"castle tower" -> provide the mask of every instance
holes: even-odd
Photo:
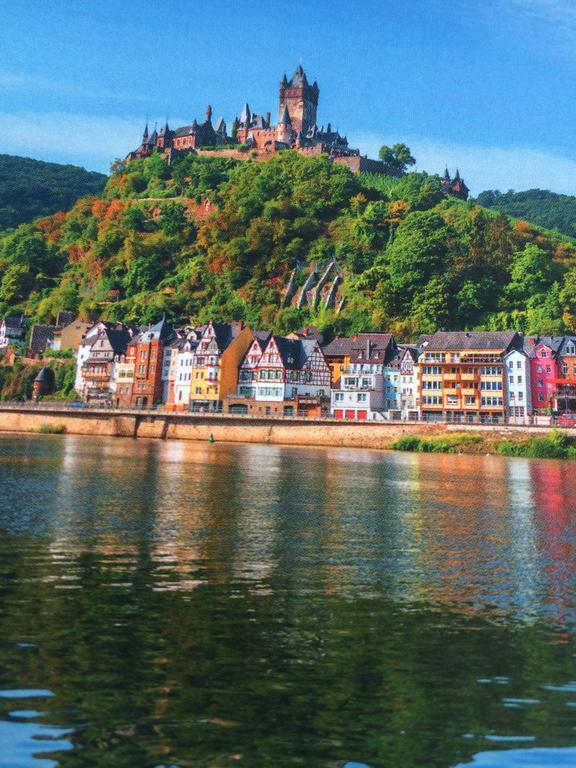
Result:
[[[281,117],[286,106],[291,122],[292,129],[298,133],[301,132],[305,136],[316,123],[316,119],[319,90],[316,80],[311,87],[308,82],[303,68],[299,65],[289,82],[285,75],[280,84],[280,98],[279,117]]]
[[[284,105],[281,111],[279,122],[277,128],[277,141],[287,144],[291,144],[292,134],[292,129],[290,116],[286,105]]]

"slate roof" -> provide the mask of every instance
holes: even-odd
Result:
[[[279,336],[273,336],[285,369],[296,370],[301,369],[307,357],[306,351],[303,345],[307,343],[300,340],[286,338]]]
[[[76,313],[71,311],[63,311],[58,312],[55,325],[60,328],[62,328],[70,324],[75,321],[76,317]]]
[[[258,343],[262,351],[264,350],[269,340],[272,335],[272,331],[261,330],[253,331],[253,337]]]
[[[395,346],[395,343],[392,335],[387,333],[374,333],[362,332],[350,338],[336,337],[332,342],[321,348],[326,358],[345,356],[350,356],[351,362],[366,362],[367,359],[366,354],[368,343],[370,346],[370,359],[376,362],[384,362],[387,357]]]
[[[55,376],[54,371],[50,368],[46,367],[42,367],[37,375],[33,381],[45,383],[51,386],[53,385],[55,380]]]
[[[480,350],[495,351],[508,349],[515,341],[519,341],[520,337],[516,331],[476,332],[454,332],[438,331],[430,337],[424,351],[453,351]]]
[[[22,329],[26,327],[27,323],[26,319],[23,313],[16,315],[6,315],[3,320],[7,328],[18,328]]]
[[[49,341],[52,341],[56,327],[49,325],[38,324],[33,326],[32,326],[29,344],[29,352],[33,355],[40,354],[44,352]]]
[[[130,341],[131,344],[142,343],[148,343],[152,341],[159,340],[165,342],[169,341],[174,335],[173,327],[164,318],[154,325],[146,326],[142,326]]]

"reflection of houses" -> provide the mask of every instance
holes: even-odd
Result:
[[[27,321],[23,313],[12,315],[8,315],[3,318],[0,324],[0,348],[4,348],[12,344],[19,344],[23,343],[27,329]]]
[[[333,370],[339,372],[339,379],[334,383],[331,395],[331,412],[335,418],[350,420],[368,420],[378,418],[387,407],[387,401],[391,403],[398,393],[393,391],[395,384],[393,379],[400,376],[400,367],[396,366],[393,373],[389,366],[397,354],[397,346],[391,334],[376,334],[362,333],[349,340],[337,339],[325,348],[333,361]],[[344,341],[350,342],[347,346]]]
[[[289,338],[265,334],[256,334],[240,366],[237,394],[227,400],[227,412],[260,415],[281,415],[320,416],[330,394],[330,371],[317,339]]]
[[[514,347],[520,347],[521,337],[514,331],[498,332],[446,332],[440,331],[432,335],[425,344],[419,359],[422,419],[431,421],[502,422],[506,413],[504,356]]]

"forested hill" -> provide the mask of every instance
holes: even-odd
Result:
[[[51,163],[15,156],[0,154],[0,231],[15,227],[24,222],[31,221],[38,216],[51,214],[71,207],[78,198],[90,194],[100,194],[104,188],[107,177],[101,173],[91,172],[76,166]]]
[[[548,229],[553,229],[576,238],[576,197],[538,189],[532,189],[524,192],[512,192],[502,193],[496,190],[483,192],[477,197],[477,202],[482,205],[514,217],[524,219]]]
[[[284,333],[309,323],[331,332],[344,333],[367,329],[386,329],[405,339],[440,328],[465,329],[515,329],[546,334],[576,329],[576,248],[574,241],[474,204],[443,196],[439,177],[413,172],[396,179],[355,175],[324,157],[312,158],[287,150],[263,162],[188,155],[167,166],[160,155],[118,166],[101,195],[79,199],[71,209],[24,225],[0,239],[0,313],[21,308],[32,320],[51,322],[60,309],[76,310],[84,319],[104,318],[143,323],[157,319],[163,312],[177,323],[240,320]],[[326,280],[327,268],[335,260],[338,266]],[[310,283],[314,266],[321,277]]]

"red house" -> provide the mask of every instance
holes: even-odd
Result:
[[[163,318],[158,324],[142,328],[132,339],[128,345],[126,355],[126,363],[134,366],[134,375],[132,387],[118,394],[118,405],[126,407],[145,407],[162,401],[163,387],[163,369],[165,349],[169,346],[175,335],[173,329]]]

